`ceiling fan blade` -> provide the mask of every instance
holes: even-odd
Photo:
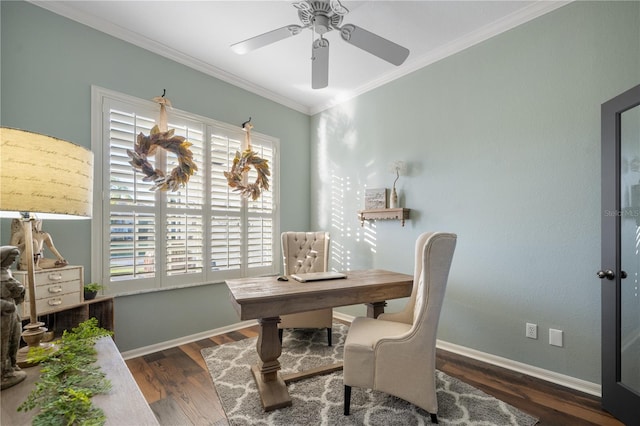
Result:
[[[248,39],[231,45],[231,49],[238,54],[244,54],[254,50],[273,43],[298,34],[302,31],[303,27],[298,25],[289,25]]]
[[[329,41],[323,38],[321,38],[314,41],[312,51],[312,89],[320,89],[328,86],[329,60]]]
[[[342,38],[349,43],[395,65],[400,65],[405,61],[409,54],[409,50],[406,48],[368,31],[364,29],[348,23],[340,28],[340,33]]]

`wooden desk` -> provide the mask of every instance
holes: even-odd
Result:
[[[112,388],[108,394],[96,395],[92,400],[94,404],[105,412],[107,426],[134,425],[138,426],[155,425],[159,424],[118,351],[112,339],[109,337],[100,339],[96,343],[96,349],[98,353],[98,364],[111,382]],[[40,366],[24,369],[28,376],[23,382],[1,391],[1,424],[14,426],[31,425],[33,417],[37,414],[37,409],[25,412],[16,411],[17,407],[25,401],[28,395],[33,389],[40,376],[39,372]]]
[[[277,325],[280,321],[280,315],[302,312],[318,309],[364,303],[368,305],[368,316],[376,317],[383,312],[386,300],[410,296],[414,278],[410,275],[381,270],[346,271],[347,279],[341,279],[303,283],[290,279],[286,281],[279,281],[274,277],[258,277],[226,280],[226,284],[230,288],[231,301],[241,320],[258,319],[260,330],[257,342],[257,350],[260,360],[252,369],[258,388],[264,410],[267,411],[291,405],[291,399],[286,387],[286,379],[279,374],[280,366],[278,359],[281,354],[281,345],[278,335]],[[307,375],[296,373],[296,380],[340,368],[334,365],[324,369],[316,369]]]

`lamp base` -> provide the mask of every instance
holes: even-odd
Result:
[[[45,350],[55,350],[55,346],[53,344],[41,343],[47,329],[42,322],[37,322],[35,323],[30,323],[25,326],[22,334],[22,338],[28,345],[18,350],[16,358],[16,362],[19,367],[24,368],[32,367],[38,365],[38,362],[28,361],[28,355],[30,348],[41,348]]]

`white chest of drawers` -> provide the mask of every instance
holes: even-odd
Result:
[[[38,315],[42,315],[58,311],[82,302],[83,294],[83,280],[84,274],[82,266],[68,266],[60,268],[36,270],[35,275],[36,311]],[[26,280],[27,271],[14,271],[13,276],[21,282],[27,289],[25,297],[25,301],[22,305],[21,317],[24,319],[30,316],[30,312],[29,301],[30,297]]]

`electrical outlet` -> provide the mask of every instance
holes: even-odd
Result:
[[[526,323],[526,337],[529,338],[533,339],[537,339],[537,324],[530,323]]]

